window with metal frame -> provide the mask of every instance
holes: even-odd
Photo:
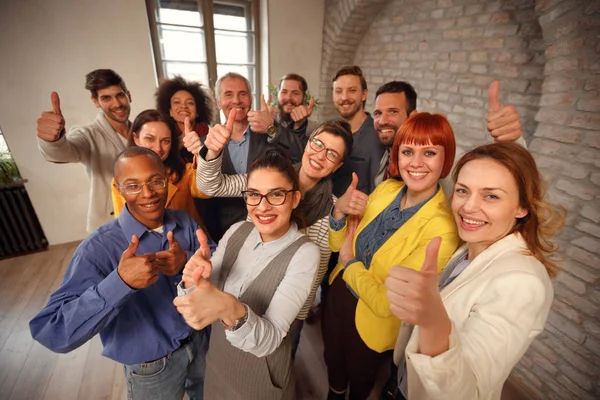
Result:
[[[259,0],[146,0],[155,60],[158,78],[170,78],[178,74],[189,80],[199,81],[213,89],[218,78],[228,72],[237,72],[249,79],[252,87],[253,101],[257,105],[257,90],[260,86],[260,73],[259,69],[260,51],[258,44],[259,33],[258,28],[258,10]]]

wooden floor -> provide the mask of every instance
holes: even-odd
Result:
[[[45,252],[0,261],[0,400],[76,400],[124,400],[126,396],[122,365],[101,356],[102,346],[98,336],[70,354],[55,354],[31,339],[28,322],[46,303],[49,296],[61,283],[64,272],[77,243],[52,246]],[[322,355],[323,351],[319,322],[315,321],[304,326],[295,364],[295,370],[299,400],[318,400],[327,398],[327,375]],[[524,400],[513,387],[504,387],[503,400]]]

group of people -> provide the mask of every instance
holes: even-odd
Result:
[[[51,162],[79,162],[85,165],[91,181],[88,236],[75,251],[62,283],[30,325],[33,338],[55,352],[69,352],[99,333],[104,346],[104,355],[124,365],[129,399],[181,399],[186,392],[190,399],[294,399],[295,383],[292,365],[303,324],[314,304],[319,304],[330,399],[368,399],[380,370],[393,360],[390,399],[499,399],[504,381],[536,335],[542,331],[554,296],[550,279],[557,268],[550,257],[555,248],[550,239],[562,227],[564,212],[544,200],[545,190],[534,160],[524,146],[519,117],[513,106],[501,106],[498,100],[499,82],[490,84],[487,123],[491,143],[466,152],[456,163],[457,147],[454,132],[445,116],[417,111],[417,91],[407,82],[391,81],[378,88],[372,116],[365,111],[367,84],[359,66],[343,66],[333,76],[333,100],[340,117],[320,124],[309,121],[316,103],[307,97],[307,80],[295,73],[281,77],[275,108],[262,99],[258,109],[252,110],[250,81],[237,73],[227,73],[216,82],[214,98],[203,85],[177,77],[161,81],[156,93],[156,109],[143,111],[129,123],[131,96],[122,78],[112,70],[95,70],[85,77],[93,102],[101,111],[93,122],[66,132],[58,94],[51,93],[52,111],[43,112],[37,122],[39,150]],[[214,103],[227,119],[217,124]]]

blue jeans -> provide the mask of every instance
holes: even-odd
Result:
[[[210,329],[206,329],[193,333],[189,341],[176,350],[157,360],[151,362],[124,366],[128,400],[144,400],[148,399],[159,400],[182,400],[185,391],[188,395],[190,400],[202,400],[203,396],[205,367],[206,369],[205,359],[208,348]]]

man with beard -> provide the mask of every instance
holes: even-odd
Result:
[[[343,195],[353,179],[351,173],[356,173],[358,181],[353,184],[357,190],[368,195],[374,190],[375,186],[374,182],[385,148],[380,142],[375,131],[373,118],[364,109],[367,96],[367,83],[359,66],[342,66],[336,73],[333,80],[333,102],[341,118],[350,124],[354,139],[354,144],[352,150],[343,166],[333,175],[333,193],[339,197]]]
[[[388,170],[389,162],[389,150],[393,144],[398,129],[412,114],[416,112],[417,94],[413,86],[406,82],[400,81],[390,81],[381,86],[376,93],[374,113],[374,127],[377,133],[379,140],[386,150],[380,161],[380,167],[375,178],[375,187],[389,176]],[[489,109],[486,117],[487,127],[491,137],[496,141],[501,142],[520,140],[520,144],[525,145],[522,136],[520,117],[513,105],[501,106],[499,102],[499,83],[495,80],[489,87]],[[453,183],[448,179],[442,179],[442,185],[447,196],[452,193]],[[457,147],[457,154],[461,154],[463,150]]]
[[[113,163],[116,157],[126,146],[129,123],[131,95],[123,80],[115,71],[108,69],[98,69],[87,74],[85,88],[91,92],[91,99],[97,108],[101,109],[94,121],[82,126],[73,127],[68,134],[65,134],[65,120],[62,114],[59,96],[55,91],[51,93],[52,110],[43,112],[37,122],[38,148],[47,161],[58,163],[83,163],[91,183],[90,200],[88,209],[87,230],[90,232],[112,219],[111,181],[113,176]]]
[[[375,178],[375,186],[388,178],[389,154],[397,132],[401,124],[416,111],[417,94],[413,86],[406,82],[400,81],[391,81],[381,86],[376,93],[375,104],[375,108],[373,112],[374,120],[374,127],[377,133],[380,143],[386,148],[385,152],[380,161],[380,167]]]

